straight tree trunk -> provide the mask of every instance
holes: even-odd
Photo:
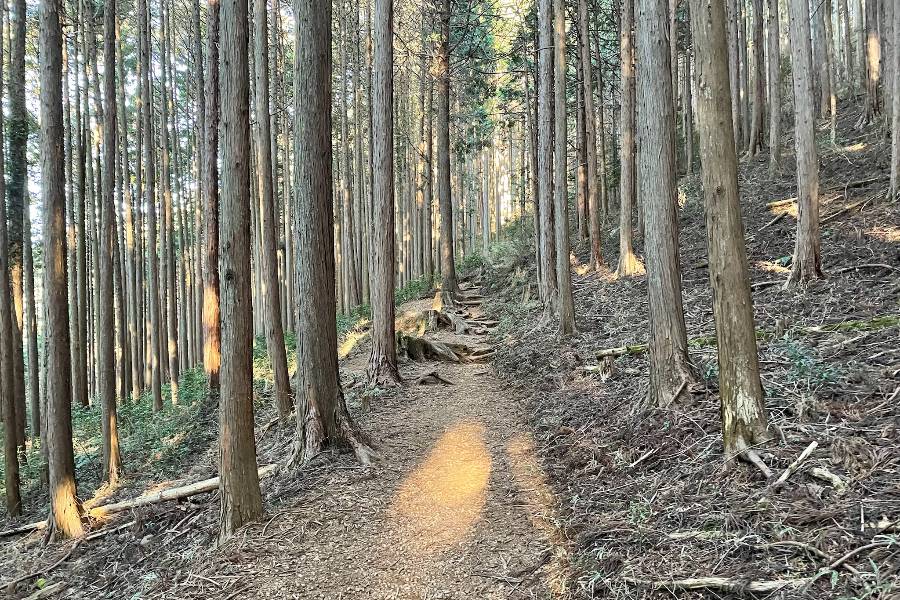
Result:
[[[892,142],[892,153],[889,198],[893,198],[895,202],[900,199],[900,151],[900,8],[894,5],[893,16],[893,32],[894,38],[893,69],[894,73],[893,82],[892,132],[891,136]]]
[[[810,37],[810,20],[808,0],[789,0],[790,30],[794,98],[795,134],[795,148],[797,160],[798,210],[797,232],[791,272],[784,287],[790,287],[822,276],[819,223],[819,208],[818,189],[819,167],[815,138],[815,130],[812,76],[812,55]]]
[[[147,218],[146,246],[148,257],[148,289],[150,309],[149,332],[150,350],[151,388],[154,410],[158,411],[162,409],[161,378],[161,326],[159,284],[160,279],[157,250],[156,171],[153,137],[153,117],[151,104],[150,55],[150,36],[146,0],[139,0],[138,5],[140,38],[141,72],[141,105],[143,113],[143,133],[146,138],[143,145],[144,156],[143,163],[145,173],[144,188]]]
[[[781,156],[781,70],[779,0],[768,0],[768,33],[767,42],[768,64],[769,122],[769,176],[773,178],[780,168]]]
[[[423,243],[424,274],[428,280],[432,280],[434,276],[433,245],[432,233],[433,227],[432,223],[433,191],[433,109],[434,81],[430,72],[426,72],[426,93],[423,108],[425,115],[425,123],[423,133],[423,149],[424,155],[423,166],[425,170],[423,177],[423,225],[422,229]]]
[[[753,20],[752,36],[753,40],[753,74],[751,81],[753,98],[748,155],[752,157],[762,150],[763,140],[764,88],[765,83],[764,56],[763,0],[752,0]]]
[[[713,292],[713,305],[716,326],[721,410],[725,456],[729,459],[746,452],[767,439],[767,422],[760,378],[751,293],[737,178],[737,163],[730,120],[730,89],[726,50],[724,7],[721,0],[692,0],[692,30],[700,76],[698,100],[698,121],[703,189],[705,197],[710,281]],[[754,12],[761,11],[762,1],[754,0]],[[754,45],[761,43],[761,31],[754,35]],[[754,14],[754,21],[757,26],[762,16]],[[757,78],[761,82],[762,69],[757,68]],[[755,55],[761,60],[761,49]]]
[[[227,539],[246,523],[256,520],[262,515],[262,502],[258,475],[254,435],[252,350],[253,346],[251,287],[251,226],[250,135],[248,41],[248,0],[224,0],[221,9],[222,122],[223,160],[222,216],[220,269],[222,274],[222,365],[220,406],[219,465],[221,507],[219,529],[219,540]]]
[[[856,84],[856,60],[853,54],[850,25],[850,14],[848,0],[839,0],[839,17],[840,35],[843,51],[843,70],[844,82],[848,90],[852,90]]]
[[[2,112],[0,112],[0,410],[2,410],[4,429],[4,449],[5,469],[4,473],[7,513],[11,518],[21,515],[22,509],[16,421],[17,413],[15,394],[14,367],[13,307],[10,280],[9,257],[10,251],[5,194],[5,166],[3,158],[3,142]],[[2,99],[2,85],[3,47],[0,43],[0,99]],[[3,24],[0,22],[0,39],[2,39]]]
[[[52,491],[50,515],[51,539],[82,536],[81,509],[76,490],[71,418],[71,359],[69,339],[69,318],[66,300],[65,182],[63,144],[64,140],[61,83],[62,46],[63,42],[60,20],[61,0],[41,0],[39,7],[40,35],[40,66],[41,190],[44,209],[44,253],[45,275],[44,284],[47,307],[46,335],[47,343],[47,396],[45,439],[47,446],[49,485]]]
[[[588,15],[587,0],[579,0],[578,7],[578,14],[580,38],[580,50],[583,75],[583,88],[585,123],[588,191],[588,208],[591,244],[590,265],[597,271],[602,265],[601,203],[597,188],[600,183],[597,171],[597,129],[595,117],[593,72],[591,57],[591,51]]]
[[[549,322],[558,310],[558,283],[556,271],[553,187],[553,168],[554,148],[552,142],[554,119],[553,98],[552,93],[554,78],[554,53],[555,44],[553,34],[552,9],[552,0],[538,0],[538,23],[539,41],[538,45],[539,65],[538,88],[538,171],[536,176],[538,181],[539,202],[542,287],[541,295],[544,306],[542,321]]]
[[[440,36],[436,57],[437,113],[437,181],[440,218],[440,234],[442,293],[446,301],[452,300],[458,288],[455,264],[454,243],[452,216],[453,215],[450,180],[450,58],[449,54],[450,34],[451,4],[450,0],[440,0]]]
[[[335,323],[335,268],[333,248],[334,236],[332,156],[332,86],[331,3],[321,4],[312,0],[295,0],[294,9],[298,24],[296,41],[294,107],[298,126],[295,130],[295,185],[297,192],[296,226],[299,246],[305,250],[297,254],[298,292],[299,296],[298,327],[305,334],[299,337],[297,348],[297,425],[292,461],[299,466],[329,447],[351,447],[361,462],[369,463],[372,452],[350,418],[340,384],[337,355],[337,333]],[[376,10],[376,21],[389,29],[390,7],[386,7],[386,15]],[[376,81],[381,76],[376,67]],[[388,16],[386,23],[379,19]]]
[[[33,437],[41,437],[41,404],[40,365],[38,346],[38,336],[35,291],[35,285],[32,243],[32,232],[30,214],[30,207],[26,206],[24,213],[24,223],[23,230],[25,239],[29,242],[25,243],[23,263],[24,267],[25,326],[28,350],[28,381],[29,403],[31,410],[31,432]]]
[[[646,245],[650,331],[650,399],[656,406],[665,407],[677,401],[685,382],[691,383],[695,378],[688,354],[683,308],[678,243],[678,224],[676,210],[674,136],[675,132],[672,81],[669,71],[669,54],[667,45],[658,41],[666,39],[667,0],[638,0],[638,18],[641,25],[637,33],[637,100],[642,120],[638,131],[640,151],[638,155],[641,196],[646,200]]]
[[[373,217],[371,243],[372,280],[370,288],[372,300],[372,349],[368,366],[369,384],[377,386],[392,385],[400,382],[396,354],[394,288],[395,275],[394,240],[394,176],[393,135],[394,131],[393,104],[393,0],[375,0],[372,31],[374,40],[372,90],[372,187]]]
[[[880,84],[881,80],[882,44],[878,23],[878,16],[879,4],[878,0],[865,0],[865,63],[866,89],[865,122],[870,122],[881,113]]]
[[[13,346],[13,391],[15,398],[16,415],[15,430],[20,454],[25,457],[26,397],[23,346],[24,314],[23,289],[23,248],[25,241],[23,230],[24,219],[23,214],[26,209],[27,146],[29,129],[29,117],[25,104],[25,56],[26,34],[26,9],[24,0],[13,0],[8,13],[9,23],[10,70],[9,89],[9,184],[8,189],[9,265],[14,311],[12,326]]]
[[[554,0],[553,6],[554,20],[554,43],[555,111],[554,117],[555,131],[554,164],[554,203],[557,285],[558,290],[559,332],[561,336],[567,336],[575,333],[575,320],[570,267],[570,251],[567,188],[567,150],[566,146],[567,132],[566,105],[566,44],[564,0]],[[594,204],[596,208],[596,198]]]
[[[116,0],[106,0],[104,4],[104,110],[96,116],[103,125],[103,149],[102,194],[100,205],[100,249],[99,266],[100,304],[98,308],[100,323],[114,324],[114,292],[113,283],[115,228],[115,166],[117,146],[116,77],[115,60]],[[118,482],[122,465],[117,426],[116,368],[113,335],[99,335],[99,358],[100,380],[98,386],[102,410],[102,452],[104,477],[111,486]]]
[[[693,173],[695,152],[694,151],[694,129],[693,106],[693,92],[692,94],[693,82],[692,57],[693,50],[686,49],[684,53],[684,74],[682,83],[683,121],[683,129],[685,141],[685,164],[687,173]]]
[[[219,184],[218,161],[219,131],[219,0],[207,0],[207,70],[205,100],[205,117],[203,175],[204,234],[203,247],[203,307],[202,311],[203,329],[203,362],[211,393],[219,392],[219,381],[221,358],[220,282],[219,273]]]
[[[621,68],[621,127],[620,142],[621,146],[620,169],[620,212],[619,235],[619,260],[616,274],[620,277],[628,277],[644,273],[644,268],[634,251],[632,218],[636,199],[636,175],[635,162],[636,152],[635,135],[636,119],[635,114],[634,27],[635,21],[634,0],[621,0],[620,58]]]
[[[733,131],[736,147],[739,155],[742,148],[743,133],[741,115],[741,104],[739,36],[739,21],[740,17],[739,0],[727,0],[726,14],[727,22],[727,38],[731,94]]]
[[[262,234],[260,242],[264,275],[263,295],[265,303],[264,319],[268,352],[274,375],[276,405],[281,419],[287,419],[293,409],[287,364],[285,341],[281,312],[280,285],[278,275],[278,260],[276,248],[276,238],[277,234],[272,164],[269,93],[268,25],[266,0],[254,0],[255,35],[256,103],[258,133],[256,162],[259,224]]]

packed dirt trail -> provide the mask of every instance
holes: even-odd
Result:
[[[489,363],[423,363],[401,360],[401,372],[407,384],[394,397],[373,399],[369,410],[360,416],[360,424],[376,443],[380,458],[373,467],[333,466],[324,486],[310,489],[287,508],[269,515],[266,522],[229,542],[196,576],[169,590],[165,597],[180,597],[201,578],[221,584],[223,597],[236,592],[240,598],[427,599],[450,598],[551,598],[561,584],[554,572],[560,560],[552,540],[552,501],[515,398],[510,397]],[[482,344],[483,336],[460,336],[442,330],[425,335],[432,340]],[[361,375],[365,368],[366,353],[361,350],[341,365],[344,370]],[[416,379],[433,370],[452,384],[419,385]],[[430,299],[401,307],[398,314],[429,307]]]

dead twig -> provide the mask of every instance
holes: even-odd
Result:
[[[632,585],[660,590],[684,590],[715,589],[732,592],[770,593],[788,587],[794,588],[801,587],[810,582],[810,578],[753,581],[742,580],[722,577],[698,577],[682,579],[664,580],[645,580],[623,576],[624,581]]]
[[[773,489],[778,487],[785,483],[790,477],[812,453],[818,446],[818,441],[812,441],[801,453],[785,470],[772,485]]]

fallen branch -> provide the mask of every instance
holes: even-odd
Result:
[[[777,580],[762,580],[758,581],[734,579],[722,577],[699,577],[676,580],[645,580],[627,577],[623,577],[624,581],[632,585],[660,590],[685,590],[714,589],[732,592],[743,592],[764,593],[773,592],[786,587],[798,588],[810,582],[810,578],[787,579]]]
[[[826,224],[851,211],[863,204],[868,202],[868,200],[861,200],[849,205],[848,205],[834,213],[822,219],[821,223],[822,225]]]
[[[25,600],[38,600],[41,598],[46,598],[50,596],[63,591],[68,585],[66,582],[59,582],[46,586],[45,587],[26,597]]]
[[[890,265],[878,263],[865,263],[867,264],[855,265],[841,268],[833,271],[833,274],[839,274],[850,271],[868,269],[888,270],[896,273],[899,269]]]
[[[118,512],[172,500],[179,500],[191,496],[212,491],[219,487],[219,476],[184,486],[165,490],[131,499],[92,508],[88,513],[90,517],[101,517]],[[46,528],[47,520],[42,520],[0,532],[0,538],[12,536]],[[262,478],[274,472],[278,465],[272,464],[258,468],[258,476]]]
[[[818,467],[811,469],[810,474],[814,477],[829,482],[834,487],[837,494],[842,496],[847,490],[847,485],[840,477],[826,469],[827,468]]]
[[[436,371],[432,371],[420,376],[416,381],[416,385],[434,385],[438,384],[451,385],[455,385],[452,381],[448,380],[443,377]]]
[[[790,477],[812,453],[816,449],[818,444],[817,441],[812,441],[801,453],[785,470],[772,485],[773,488],[778,487],[786,482]]]
[[[84,539],[78,539],[73,543],[71,547],[61,558],[51,565],[43,569],[40,569],[17,578],[6,585],[7,595],[14,595],[17,585],[22,582],[31,580],[50,573],[57,567],[69,559]]]
[[[786,211],[780,213],[761,227],[759,231],[762,231],[777,223],[785,217],[789,213]]]

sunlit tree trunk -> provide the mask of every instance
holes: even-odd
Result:
[[[41,0],[39,7],[40,35],[40,71],[41,189],[44,211],[44,234],[45,296],[47,300],[47,352],[46,417],[45,440],[47,447],[51,510],[49,521],[53,538],[78,537],[83,533],[80,517],[81,510],[76,493],[71,417],[71,358],[69,340],[69,318],[66,301],[65,197],[64,190],[63,119],[61,85],[61,51],[63,42],[60,22],[61,0]]]
[[[254,435],[252,350],[253,344],[251,290],[251,238],[250,215],[251,211],[248,35],[248,0],[225,0],[221,7],[222,124],[223,162],[221,253],[219,266],[222,276],[221,296],[222,354],[219,449],[220,505],[219,539],[226,539],[246,523],[256,520],[262,515],[262,504],[257,467]]]
[[[676,401],[685,388],[683,384],[692,382],[695,377],[687,352],[687,340],[683,308],[678,243],[678,225],[676,207],[674,139],[675,133],[672,82],[669,72],[669,54],[667,44],[658,41],[666,39],[667,13],[667,0],[638,0],[639,26],[637,33],[637,101],[641,117],[638,132],[640,150],[638,154],[640,193],[646,203],[646,246],[650,331],[650,399],[654,404],[664,407]]]
[[[697,98],[702,180],[705,200],[710,279],[716,328],[719,371],[719,384],[725,455],[727,459],[747,451],[766,439],[767,422],[760,379],[752,302],[737,179],[737,161],[730,123],[730,100],[723,1],[719,0],[691,0],[692,31],[698,63],[699,82]],[[760,10],[762,2],[755,0],[753,9]]]
[[[455,263],[452,215],[453,215],[450,179],[450,58],[450,32],[451,4],[450,0],[442,0],[439,7],[440,36],[436,54],[437,124],[436,140],[437,146],[437,186],[440,217],[440,243],[442,290],[446,302],[452,298],[458,289]]]
[[[791,271],[785,287],[820,277],[822,273],[819,224],[819,209],[818,188],[819,166],[815,138],[814,108],[812,84],[812,69],[809,8],[808,0],[789,0],[790,34],[794,98],[795,146],[797,161],[798,210],[797,231]]]
[[[619,255],[617,271],[619,278],[644,273],[644,268],[634,252],[632,219],[636,197],[636,180],[635,159],[636,155],[635,134],[636,119],[635,114],[634,34],[634,0],[621,0],[620,58],[621,68],[621,122],[620,143],[621,147],[620,182]]]
[[[203,274],[204,280],[202,317],[203,321],[203,362],[211,393],[218,393],[221,356],[220,283],[219,272],[219,183],[218,162],[219,132],[219,0],[207,0],[207,71],[206,75],[204,148],[203,167],[203,203],[204,207]]]
[[[865,62],[866,91],[865,118],[867,123],[880,114],[881,108],[880,88],[881,80],[882,44],[878,23],[878,16],[879,4],[878,0],[865,0],[865,48],[864,52]]]

